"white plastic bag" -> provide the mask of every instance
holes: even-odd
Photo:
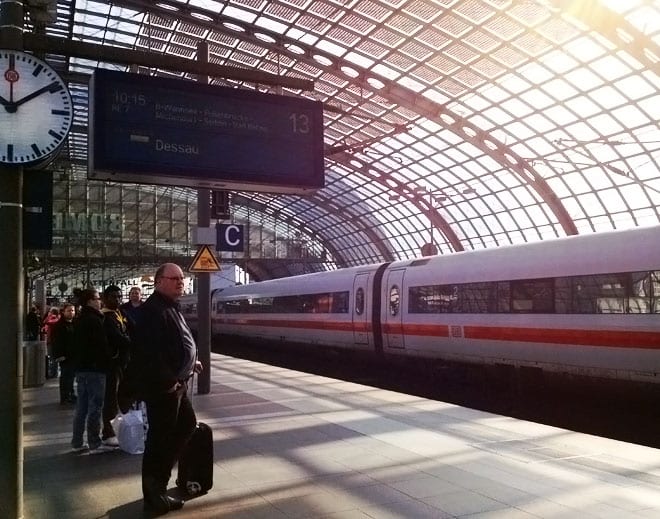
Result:
[[[120,449],[130,454],[141,454],[144,452],[145,430],[145,426],[143,418],[143,413],[141,409],[131,409],[125,414],[118,415],[112,422],[118,441]]]

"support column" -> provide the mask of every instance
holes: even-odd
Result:
[[[22,221],[22,198],[23,168],[19,166],[0,166],[0,235],[2,239],[0,250],[0,264],[3,268],[3,274],[0,278],[0,362],[0,517],[23,519],[23,459],[22,394],[23,377],[22,370],[22,346],[24,311]],[[11,0],[1,0],[0,5],[0,48],[22,50],[23,2]]]
[[[22,362],[22,345],[24,313],[24,300],[22,264],[22,187],[23,173],[22,168],[0,166],[0,235],[4,244],[0,248],[0,263],[3,267],[3,274],[0,278],[0,344],[0,433],[0,518],[21,518],[23,514],[22,503],[23,491],[22,387],[23,383]]]

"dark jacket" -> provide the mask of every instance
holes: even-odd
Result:
[[[173,387],[176,383],[187,379],[192,371],[196,357],[196,350],[192,334],[181,313],[177,302],[169,299],[158,292],[154,292],[141,306],[136,329],[136,348],[139,352],[139,361],[142,365],[141,373],[142,386],[145,396],[163,393]]]
[[[135,306],[129,301],[120,305],[120,309],[128,318],[130,323],[134,324],[138,321],[140,309],[141,309],[142,304]]]
[[[103,324],[108,341],[108,345],[112,361],[112,367],[117,367],[124,371],[128,362],[130,354],[131,341],[129,337],[129,324],[128,319],[124,313],[119,309],[115,310],[104,308],[102,311],[104,318]]]
[[[74,321],[68,321],[62,317],[53,327],[52,332],[52,353],[55,359],[64,357],[65,362],[73,361],[75,352]]]
[[[41,319],[36,311],[30,311],[27,315],[25,323],[27,340],[37,340],[39,337],[39,333],[41,326]]]
[[[83,306],[78,317],[74,322],[74,345],[75,351],[74,362],[75,370],[79,372],[101,372],[105,373],[110,366],[111,356],[109,352],[108,341],[105,332],[103,322],[104,318],[101,312],[89,306]]]

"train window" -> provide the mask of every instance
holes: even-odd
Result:
[[[555,279],[555,309],[556,313],[564,314],[571,313],[571,303],[572,299],[571,284],[571,278],[567,277],[560,277]]]
[[[496,283],[497,301],[497,309],[498,313],[509,313],[511,310],[511,289],[510,282],[506,281],[502,281]]]
[[[631,274],[631,294],[628,300],[628,313],[651,313],[652,309],[651,290],[651,272],[638,272]]]
[[[304,311],[304,303],[299,295],[292,295],[290,296],[281,296],[273,298],[272,313],[300,313]]]
[[[650,274],[651,277],[650,284],[651,310],[649,310],[653,313],[660,313],[660,271],[652,271]]]
[[[458,298],[459,285],[434,285],[430,286],[410,287],[409,292],[408,313],[452,313],[456,311],[456,305]]]
[[[625,313],[626,309],[626,283],[622,274],[597,274],[599,275],[581,276],[576,276],[572,278],[573,288],[573,313]]]
[[[400,306],[400,291],[398,285],[394,285],[390,288],[389,297],[389,311],[391,316],[397,316],[399,312]]]
[[[454,285],[435,285],[410,287],[408,293],[408,312],[412,314],[437,313],[577,313],[581,314],[594,313],[660,313],[660,270],[651,272],[621,273],[525,280],[473,283]]]
[[[349,291],[342,292],[281,296],[271,299],[272,305],[268,308],[261,306],[253,306],[252,313],[265,313],[269,312],[276,313],[347,313],[349,304]]]
[[[336,292],[331,294],[332,298],[331,313],[348,313],[349,301],[349,294],[348,290],[343,292]]]
[[[511,282],[511,311],[515,313],[554,313],[554,286],[553,279],[538,279],[534,280],[515,280]]]
[[[362,315],[364,311],[365,303],[364,289],[361,287],[359,287],[356,292],[355,299],[355,313],[358,315]]]
[[[496,309],[495,300],[496,302],[496,284],[485,282],[483,283],[469,283],[455,287],[455,292],[458,300],[455,306],[455,311],[463,313],[495,313]]]

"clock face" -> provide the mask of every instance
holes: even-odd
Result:
[[[73,104],[66,84],[52,68],[43,61],[27,53],[14,50],[0,50],[0,164],[27,165],[40,163],[51,157],[56,150],[62,145],[71,127],[73,118]]]

